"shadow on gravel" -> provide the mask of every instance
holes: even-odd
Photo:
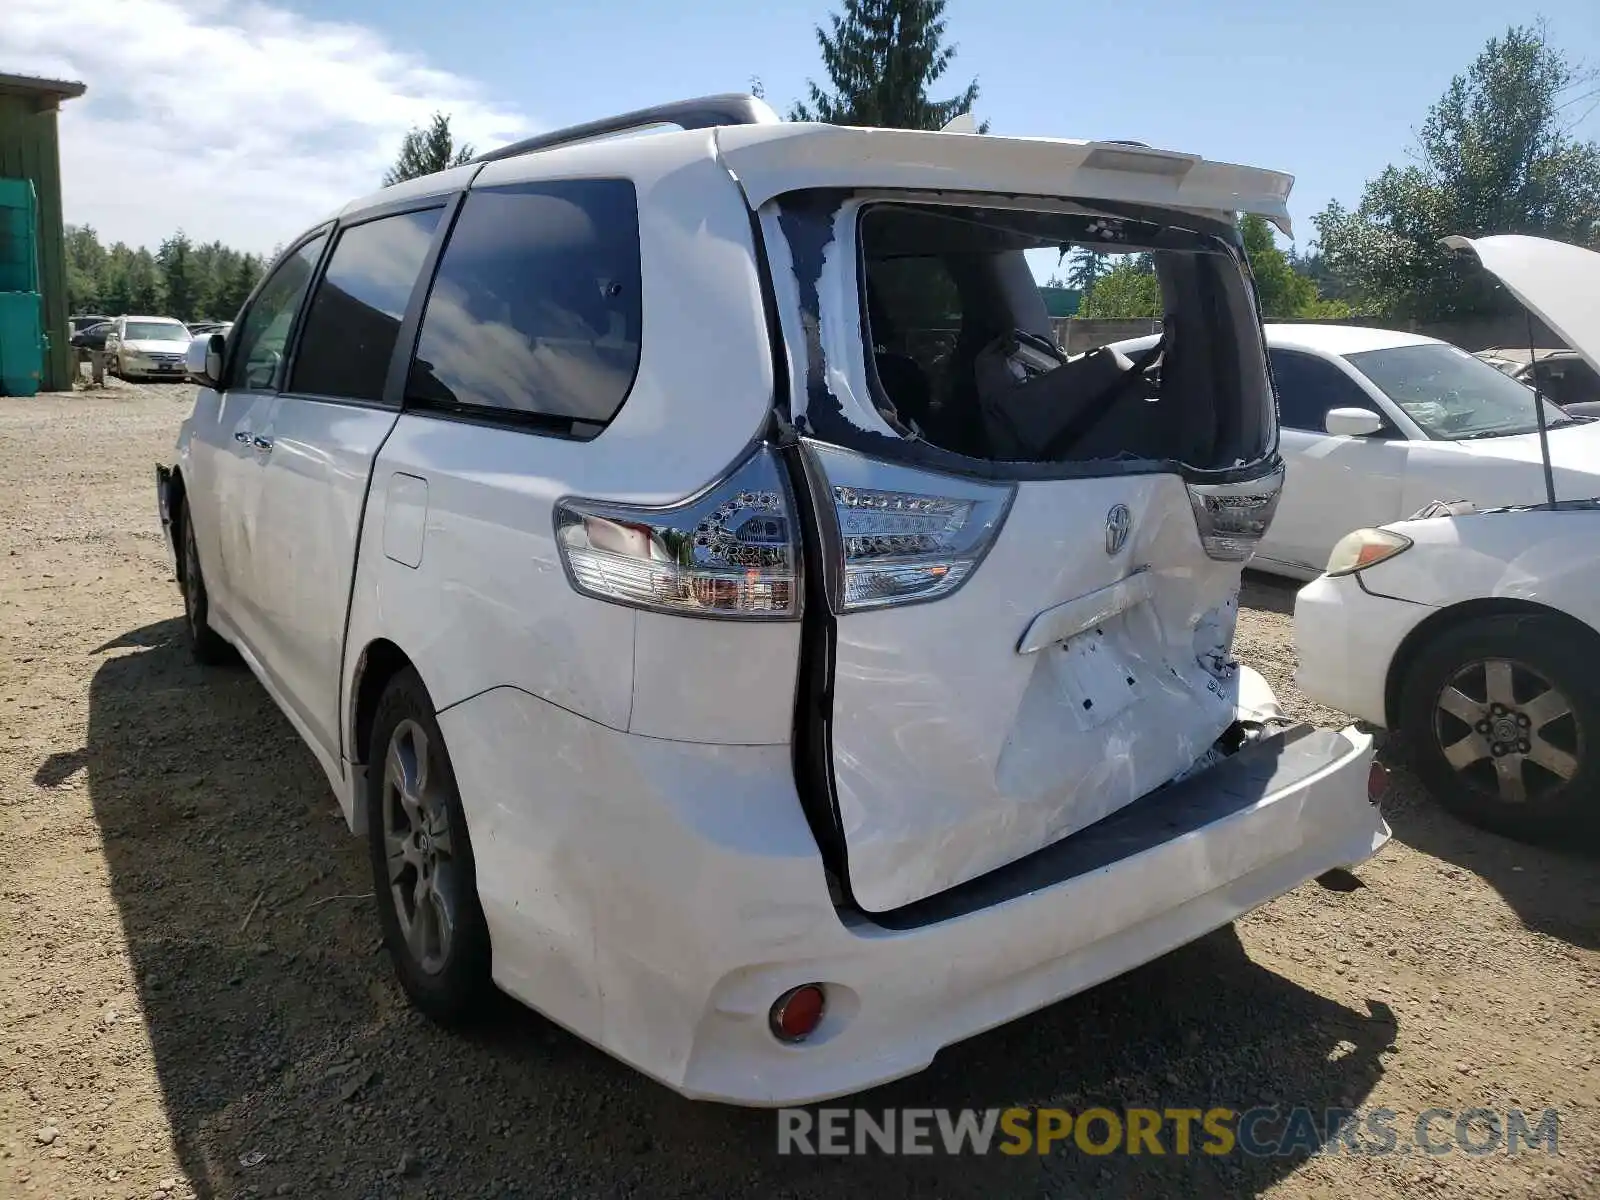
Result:
[[[361,847],[347,835],[321,771],[247,671],[193,666],[175,619],[128,633],[93,677],[86,765],[172,1133],[185,1171],[201,1197],[644,1196],[991,1196],[997,1194],[1244,1195],[1266,1190],[1305,1158],[1175,1157],[1169,1126],[1163,1155],[1095,1157],[1060,1147],[1051,1157],[780,1158],[775,1114],[686,1101],[511,1003],[470,1037],[428,1026],[406,1006],[380,952]],[[1114,982],[944,1052],[930,1071],[855,1099],[862,1108],[1153,1107],[1360,1106],[1380,1072],[1379,1053],[1396,1037],[1395,1017],[1379,1003],[1360,1013],[1254,965],[1227,929]]]
[[[1406,767],[1407,748],[1402,737],[1390,736],[1383,747],[1381,756],[1397,769],[1394,778],[1400,785],[1384,804],[1384,814],[1398,840],[1457,869],[1477,875],[1497,891],[1526,927],[1591,951],[1600,948],[1600,846],[1593,842],[1555,845],[1516,841],[1465,823],[1438,805]]]
[[[1267,611],[1292,616],[1295,596],[1304,583],[1277,576],[1268,575],[1253,571],[1246,571],[1241,582],[1240,607]]]

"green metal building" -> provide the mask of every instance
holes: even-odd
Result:
[[[1039,290],[1046,304],[1048,315],[1053,318],[1060,319],[1076,316],[1081,303],[1082,295],[1080,290],[1041,285]]]
[[[38,204],[39,272],[45,330],[50,341],[42,383],[45,390],[70,389],[74,367],[70,340],[57,115],[61,101],[81,96],[86,89],[84,83],[0,74],[0,177],[32,181]]]

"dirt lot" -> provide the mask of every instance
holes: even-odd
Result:
[[[1594,859],[1519,846],[1457,825],[1424,800],[1403,771],[1386,809],[1397,837],[1348,892],[1307,885],[1227,930],[1108,985],[943,1053],[931,1071],[865,1096],[865,1106],[1388,1106],[1408,1123],[1428,1108],[1560,1108],[1560,1156],[1091,1157],[1070,1149],[1046,1158],[780,1159],[772,1114],[685,1102],[533,1015],[512,1008],[470,1039],[433,1030],[407,1010],[380,954],[364,861],[309,754],[245,670],[202,670],[189,661],[154,509],[151,465],[167,451],[190,398],[186,386],[112,387],[98,394],[0,401],[0,483],[8,505],[0,542],[0,1196],[40,1197],[642,1195],[1271,1195],[1277,1197],[1600,1196],[1600,872]],[[1272,680],[1295,715],[1344,722],[1305,703],[1291,688],[1287,588],[1252,581],[1238,650]]]

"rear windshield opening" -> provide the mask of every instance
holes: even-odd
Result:
[[[880,413],[896,432],[966,458],[1063,464],[1115,458],[1172,461],[1205,471],[1254,464],[1272,448],[1274,419],[1258,320],[1239,261],[1223,237],[1154,218],[880,202],[864,209],[859,222],[861,299],[869,378]],[[1106,271],[1123,262],[1144,276],[1161,316],[1144,326],[1159,335],[1068,354],[1056,342],[1041,293],[1023,254],[1035,249],[1096,254]]]

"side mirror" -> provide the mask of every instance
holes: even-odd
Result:
[[[1367,408],[1336,408],[1328,411],[1325,418],[1325,431],[1332,435],[1359,436],[1370,436],[1383,430],[1385,423],[1382,417]]]
[[[185,354],[185,371],[189,378],[203,387],[220,390],[225,341],[222,335],[213,333],[197,337],[192,340]]]

